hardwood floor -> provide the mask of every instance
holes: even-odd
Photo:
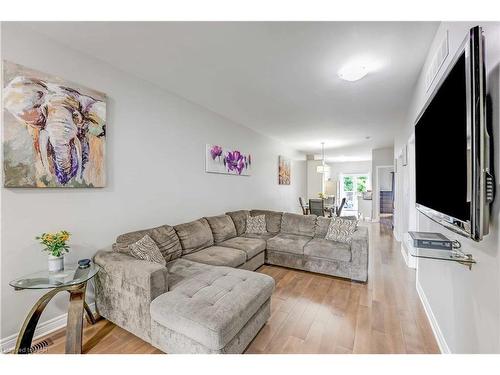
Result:
[[[400,253],[400,245],[394,240],[390,227],[373,223],[370,226],[370,245],[369,282],[363,284],[332,277],[266,265],[258,270],[273,277],[277,281],[271,304],[272,316],[247,349],[247,353],[440,353],[426,316],[415,289],[415,271],[406,267]],[[135,336],[105,320],[101,320],[95,326],[86,326],[84,330],[84,353],[162,353]],[[64,353],[64,329],[44,338],[47,342],[46,353]]]

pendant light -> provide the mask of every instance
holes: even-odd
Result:
[[[330,169],[329,166],[326,166],[325,161],[325,159],[324,142],[321,143],[322,147],[322,165],[318,166],[317,167],[317,173],[321,173],[323,174],[327,172],[329,172]]]

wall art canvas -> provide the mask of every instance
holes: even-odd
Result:
[[[83,188],[104,187],[106,180],[105,162],[106,98],[105,94],[66,80],[13,63],[4,61],[3,66],[3,111],[4,187],[34,187],[38,188],[57,187],[70,187]]]
[[[279,175],[278,182],[279,180],[279,185],[290,185],[291,160],[283,156],[279,156]]]
[[[252,158],[250,154],[234,148],[230,148],[218,145],[210,144],[206,144],[206,172],[237,175],[242,175],[246,176],[250,175],[252,162]]]

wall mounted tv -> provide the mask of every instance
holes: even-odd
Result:
[[[488,233],[489,223],[489,206],[493,199],[493,177],[490,173],[490,139],[486,125],[486,89],[484,59],[484,38],[480,27],[476,27],[471,30],[436,87],[417,119],[415,127],[416,204],[418,210],[433,220],[460,234],[479,241]]]

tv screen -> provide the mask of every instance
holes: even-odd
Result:
[[[463,52],[458,59],[436,92],[416,124],[415,131],[415,139],[416,203],[465,222],[470,220],[470,198],[468,194],[467,166],[470,147],[470,141],[467,136],[467,83],[466,60],[465,52]]]

